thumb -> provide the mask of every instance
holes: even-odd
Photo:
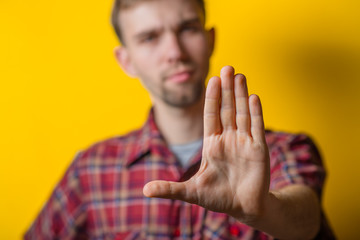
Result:
[[[143,189],[143,194],[147,197],[156,197],[160,198],[173,199],[194,203],[196,202],[195,196],[189,193],[193,192],[189,190],[190,185],[189,187],[188,181],[184,182],[174,182],[158,180],[156,181],[152,181],[146,184]]]

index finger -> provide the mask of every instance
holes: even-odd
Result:
[[[220,86],[221,82],[219,77],[212,77],[209,81],[207,86],[205,99],[204,112],[204,137],[207,137],[220,132],[221,130],[220,116],[219,114],[220,108],[219,104],[220,96]]]

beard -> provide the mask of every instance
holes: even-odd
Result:
[[[185,63],[180,62],[167,70],[162,72],[157,80],[148,75],[147,73],[138,69],[139,74],[138,74],[142,84],[147,90],[151,96],[161,101],[167,105],[172,107],[181,108],[185,108],[190,106],[198,102],[203,97],[205,90],[205,80],[209,69],[209,65],[207,63],[205,66],[199,67],[189,62]],[[167,82],[167,78],[178,69],[193,71],[193,75],[189,81],[182,83],[177,84],[177,86],[170,86]],[[194,71],[194,69],[199,70],[201,71]]]
[[[162,85],[160,96],[157,96],[161,98],[163,102],[170,106],[179,108],[183,108],[188,107],[198,102],[201,98],[205,89],[204,82],[202,81],[197,81],[194,83],[187,87],[186,92],[179,93],[179,92],[169,89],[168,89],[163,86]]]

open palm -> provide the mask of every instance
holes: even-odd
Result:
[[[180,182],[154,181],[147,184],[144,188],[144,195],[151,197],[158,197],[176,199],[194,203],[213,211],[224,212],[245,222],[249,222],[262,214],[269,189],[269,156],[265,138],[263,119],[260,101],[256,94],[249,97],[244,75],[234,75],[234,68],[227,66],[222,69],[220,76],[211,78],[207,87],[204,111],[204,140],[201,166],[198,172],[186,182]]]

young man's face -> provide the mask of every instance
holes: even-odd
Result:
[[[130,74],[139,78],[150,93],[154,102],[161,101],[171,106],[182,107],[190,106],[200,100],[204,91],[204,81],[207,75],[209,67],[209,59],[212,53],[213,47],[213,30],[207,31],[204,28],[204,16],[195,0],[154,0],[141,2],[130,8],[125,10],[121,10],[120,17],[120,24],[124,43],[124,47],[119,48],[116,52],[118,60],[124,69]]]

